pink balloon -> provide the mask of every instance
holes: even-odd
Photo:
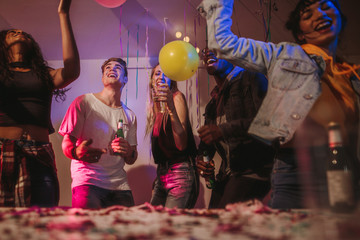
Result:
[[[95,0],[96,2],[105,7],[110,8],[115,8],[120,6],[126,2],[126,0]]]

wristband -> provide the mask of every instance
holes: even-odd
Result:
[[[71,154],[72,158],[77,160],[76,149],[78,147],[74,147],[71,151]]]

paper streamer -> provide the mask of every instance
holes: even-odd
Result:
[[[137,60],[136,75],[136,100],[138,97],[138,68],[139,52],[139,24],[137,24]]]
[[[127,58],[126,63],[127,61],[127,66],[129,66],[129,40],[130,36],[129,38],[130,32],[130,30],[128,30],[127,46]],[[127,96],[128,90],[126,87],[126,101],[125,105],[127,105]]]
[[[120,40],[119,38],[120,42],[120,47],[121,53],[121,57],[123,57],[123,52],[122,37],[122,5],[120,8],[120,18],[119,16],[120,20],[120,24],[119,28]]]
[[[164,22],[163,35],[163,47],[166,43],[166,37],[167,23],[167,18],[164,18]]]
[[[148,58],[148,48],[149,36],[148,32],[149,28],[148,23],[150,21],[147,21],[146,28],[146,35],[145,50],[145,57],[147,61]],[[148,18],[148,9],[146,9],[147,16]]]
[[[197,124],[196,128],[198,128],[200,123],[199,122],[199,107],[200,109],[199,100],[199,95],[198,78],[198,72],[197,70],[196,79],[196,114]],[[197,37],[196,26],[197,22],[196,21],[196,16],[194,19],[194,28],[195,44],[195,49],[197,46]]]

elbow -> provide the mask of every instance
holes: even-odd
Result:
[[[80,67],[75,69],[74,69],[68,73],[68,77],[67,75],[66,80],[68,82],[72,82],[79,78],[80,74]]]
[[[178,144],[176,144],[176,146],[179,151],[183,151],[186,150],[187,146],[187,141],[184,141]]]
[[[135,150],[134,149],[133,155],[127,158],[124,158],[125,163],[129,165],[133,165],[136,161],[138,156],[138,152]]]

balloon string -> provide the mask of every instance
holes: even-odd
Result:
[[[138,68],[139,52],[139,23],[137,26],[137,62],[136,77],[136,100],[138,97]]]

